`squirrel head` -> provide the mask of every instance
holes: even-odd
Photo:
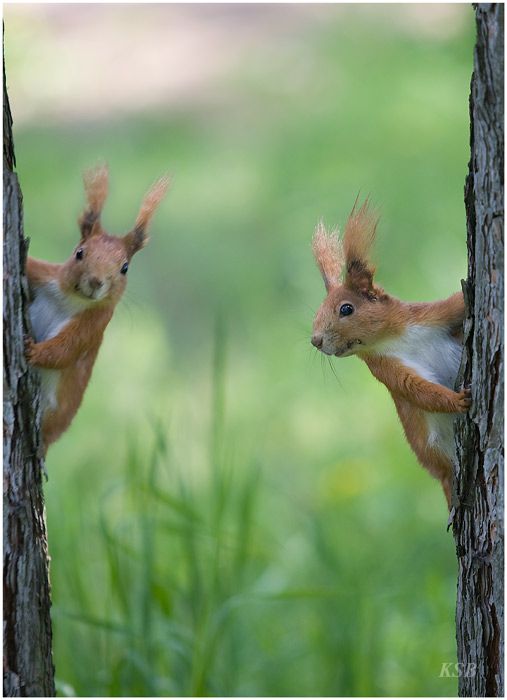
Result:
[[[394,300],[373,282],[375,269],[368,258],[374,239],[379,217],[371,211],[368,199],[359,207],[355,204],[346,224],[343,239],[339,239],[336,231],[328,233],[322,223],[318,225],[313,238],[313,252],[326,286],[327,296],[317,312],[313,325],[312,344],[327,355],[346,356],[367,351],[392,332],[394,323],[391,307]]]
[[[132,256],[147,243],[147,227],[155,210],[167,191],[169,183],[167,176],[155,182],[143,199],[140,210],[132,230],[124,236],[113,236],[105,232],[100,223],[100,216],[107,196],[109,176],[107,166],[102,165],[85,172],[83,179],[88,204],[78,220],[81,234],[81,238],[71,257],[62,267],[60,277],[60,286],[63,292],[76,296],[92,305],[98,303],[115,304],[121,296],[126,286],[126,276]]]

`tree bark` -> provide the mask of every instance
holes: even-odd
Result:
[[[4,255],[3,259],[4,285],[3,319],[4,327],[4,432],[3,437],[4,459],[3,524],[4,542],[4,696],[55,696],[51,644],[50,591],[47,542],[42,481],[44,466],[40,448],[40,390],[38,377],[27,365],[24,355],[24,336],[28,333],[27,304],[27,282],[24,270],[28,242],[23,236],[22,199],[17,177],[13,171],[15,162],[12,132],[12,120],[7,93],[4,64],[4,180],[3,184],[4,208]]]
[[[503,375],[504,365],[503,342],[503,192],[504,112],[503,75],[504,7],[499,3],[475,5],[477,34],[470,98],[471,138],[471,155],[465,187],[465,201],[467,218],[468,280],[463,285],[467,307],[462,372],[465,384],[471,386],[473,403],[469,414],[458,421],[456,426],[458,457],[452,517],[459,566],[456,617],[460,696],[504,696],[503,666],[504,639],[503,620],[503,513],[504,509],[503,462]]]

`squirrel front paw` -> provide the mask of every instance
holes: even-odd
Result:
[[[35,354],[35,347],[36,343],[34,339],[30,336],[24,336],[24,346],[25,356],[28,361],[32,364],[34,364]]]
[[[470,407],[472,402],[471,397],[471,391],[469,387],[464,387],[461,391],[457,393],[457,411],[461,413],[465,413]]]

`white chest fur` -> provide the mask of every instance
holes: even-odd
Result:
[[[405,365],[413,369],[422,377],[431,382],[440,384],[453,389],[459,366],[462,349],[461,343],[450,335],[445,328],[417,325],[413,325],[408,327],[404,334],[392,341],[387,341],[377,348],[383,354],[397,357]]]
[[[84,300],[70,298],[64,295],[60,289],[58,282],[55,280],[33,289],[34,297],[29,309],[30,319],[35,342],[40,342],[55,337],[75,315],[86,308],[89,304]],[[55,408],[57,403],[56,395],[61,371],[40,368],[43,410],[47,408]]]
[[[450,335],[445,328],[438,328],[430,326],[414,325],[408,327],[405,333],[394,341],[387,341],[377,348],[383,354],[396,357],[406,366],[416,371],[420,376],[429,381],[453,389],[458,371],[462,350],[461,343]],[[444,452],[449,458],[453,459],[455,454],[453,431],[454,414],[438,413],[426,413],[428,429],[428,443]]]
[[[29,310],[34,337],[37,342],[50,339],[58,334],[62,329],[75,315],[89,306],[89,301],[69,297],[63,294],[57,281],[53,280],[34,289],[34,297]]]

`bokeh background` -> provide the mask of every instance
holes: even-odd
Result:
[[[358,193],[369,194],[383,213],[375,254],[380,284],[405,300],[438,300],[458,290],[466,269],[463,186],[468,157],[468,95],[474,37],[473,11],[469,5],[4,5],[7,79],[13,115],[18,172],[24,196],[25,226],[33,256],[62,262],[77,243],[76,218],[83,204],[81,170],[104,158],[111,167],[111,191],[102,221],[111,233],[124,233],[131,227],[144,191],[163,172],[174,176],[171,192],[154,219],[150,244],[131,264],[127,293],[110,325],[83,406],[70,430],[49,452],[46,491],[53,597],[54,655],[60,695],[456,695],[457,679],[440,677],[442,663],[455,661],[454,617],[456,561],[441,487],[419,466],[405,442],[389,395],[356,357],[326,362],[309,344],[312,318],[325,293],[309,249],[312,231],[320,216],[330,225],[343,223]]]

